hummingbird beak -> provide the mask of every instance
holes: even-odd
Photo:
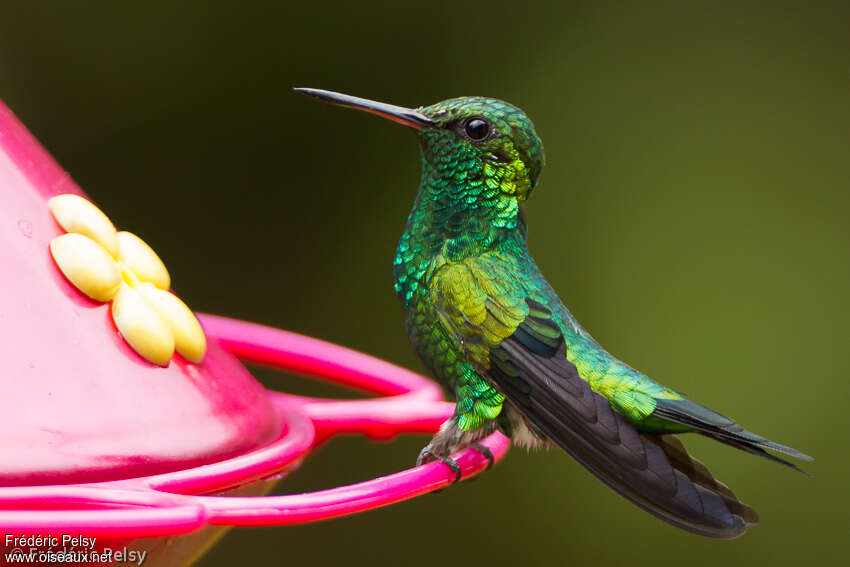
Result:
[[[294,88],[295,91],[315,99],[335,105],[362,110],[391,120],[418,130],[429,128],[436,128],[437,126],[432,120],[417,110],[393,105],[329,91],[310,88]]]

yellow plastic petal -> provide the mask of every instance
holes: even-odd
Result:
[[[168,289],[170,285],[170,276],[164,264],[151,247],[135,234],[125,231],[117,232],[119,244],[119,259],[139,280],[152,283],[162,289]]]
[[[191,362],[198,363],[203,359],[206,348],[206,340],[205,335],[197,319],[184,302],[170,292],[162,290],[149,283],[143,283],[136,287],[142,295],[157,311],[173,332],[176,350],[185,358]]]
[[[122,285],[115,297],[112,304],[112,317],[120,332],[130,346],[141,356],[152,363],[162,366],[166,366],[172,357],[175,346],[174,336],[170,328],[153,307],[145,300],[140,292],[127,285]]]
[[[105,248],[114,258],[118,258],[119,246],[116,230],[107,216],[91,202],[75,194],[64,194],[50,198],[48,202],[50,210],[57,221],[67,232],[81,234],[87,236]]]
[[[105,302],[113,298],[121,285],[122,278],[116,262],[106,251],[103,247],[88,237],[80,234],[67,233],[54,238],[50,244],[50,250],[55,262],[68,280],[84,294],[95,300]]]

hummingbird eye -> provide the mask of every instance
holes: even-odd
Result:
[[[464,128],[466,135],[473,141],[481,141],[485,139],[489,136],[491,129],[490,123],[481,117],[472,117],[466,121]]]

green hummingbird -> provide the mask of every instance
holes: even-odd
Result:
[[[684,530],[712,538],[734,538],[759,521],[756,513],[688,453],[675,433],[695,432],[750,453],[799,469],[765,449],[809,461],[809,456],[743,429],[734,420],[697,404],[625,364],[604,350],[571,314],[542,275],[526,245],[526,223],[523,205],[537,185],[544,162],[543,146],[529,118],[519,108],[494,98],[460,97],[414,110],[323,90],[303,88],[295,90],[322,101],[371,112],[417,130],[421,146],[422,170],[419,190],[396,252],[393,269],[395,289],[402,303],[408,335],[417,354],[434,376],[456,394],[456,410],[419,455],[418,464],[437,458],[452,468],[460,479],[460,468],[448,455],[470,445],[486,451],[477,441],[498,429],[528,449],[556,444],[610,487],[646,511]]]

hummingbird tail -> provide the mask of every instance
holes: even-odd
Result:
[[[704,465],[690,456],[677,438],[671,435],[656,435],[640,433],[622,416],[614,411],[605,397],[592,390],[587,382],[580,377],[574,365],[566,359],[564,342],[558,348],[547,349],[531,343],[536,340],[531,332],[518,332],[506,339],[491,354],[490,376],[527,420],[561,447],[587,469],[620,494],[648,512],[677,527],[705,537],[729,539],[742,535],[749,526],[758,523],[757,512],[744,504],[722,483],[715,479]]]
[[[759,456],[786,466],[800,472],[804,472],[795,465],[766,451],[767,449],[806,461],[813,461],[812,457],[790,447],[769,440],[744,429],[733,420],[721,414],[685,399],[677,400],[657,399],[653,415],[666,420],[688,426],[706,436],[749,453]]]
[[[646,435],[645,437],[663,450],[674,469],[685,474],[690,481],[719,496],[732,514],[741,517],[749,527],[759,523],[758,513],[751,507],[740,501],[726,485],[714,477],[703,463],[689,454],[680,439],[674,435]]]

